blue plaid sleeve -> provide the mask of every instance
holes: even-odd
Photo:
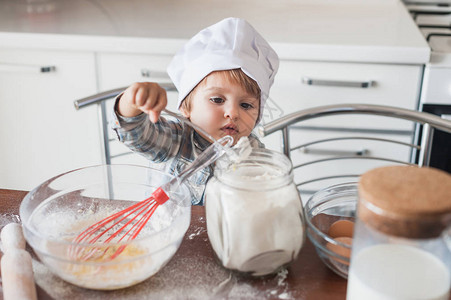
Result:
[[[119,115],[114,108],[112,119],[111,126],[116,133],[118,139],[131,150],[140,154],[154,162],[163,162],[176,155],[180,147],[183,128],[178,120],[168,120],[164,117],[160,117],[159,121],[155,124],[150,121],[147,114],[143,113],[134,117],[124,117]]]

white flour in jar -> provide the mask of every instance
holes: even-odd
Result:
[[[243,272],[248,272],[256,276],[272,273],[281,266],[293,260],[297,255],[304,241],[304,230],[302,208],[300,197],[295,185],[290,183],[271,188],[274,180],[279,180],[281,175],[278,171],[267,166],[247,167],[234,169],[233,164],[226,174],[228,179],[239,183],[241,187],[252,187],[251,189],[229,188],[215,178],[212,178],[207,186],[206,195],[206,210],[208,235],[214,251],[226,268]]]

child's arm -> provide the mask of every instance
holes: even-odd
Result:
[[[143,112],[149,115],[149,119],[154,123],[158,121],[161,111],[167,106],[167,98],[166,91],[156,83],[148,82],[139,82],[133,84],[125,90],[117,106],[117,110],[120,115],[126,117],[133,117],[138,115]]]
[[[161,112],[166,106],[167,102],[166,91],[157,84],[149,82],[142,82],[133,84],[117,97],[112,113],[112,122],[110,123],[118,138],[121,142],[133,151],[141,154],[150,160],[157,162],[162,162],[176,155],[183,140],[186,131],[179,121],[171,121],[164,118],[159,118]]]

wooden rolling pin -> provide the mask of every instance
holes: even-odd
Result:
[[[3,228],[0,235],[2,247],[3,255],[1,259],[1,269],[3,293],[4,300],[37,300],[37,295],[32,266],[32,260],[30,255],[25,249],[25,240],[23,234],[21,225],[16,223],[10,223]]]

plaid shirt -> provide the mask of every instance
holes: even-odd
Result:
[[[205,139],[189,126],[177,119],[172,119],[161,117],[157,123],[152,123],[149,119],[147,115],[143,113],[134,117],[122,117],[114,110],[112,120],[112,128],[116,132],[118,139],[133,151],[142,155],[150,160],[150,166],[155,167],[168,173],[175,176],[179,174],[202,152],[212,143]],[[192,205],[203,205],[203,197],[206,184],[209,179],[213,174],[213,167],[211,164],[185,180],[191,191],[192,201]],[[253,133],[249,137],[252,147],[257,148],[263,148],[264,146]]]

